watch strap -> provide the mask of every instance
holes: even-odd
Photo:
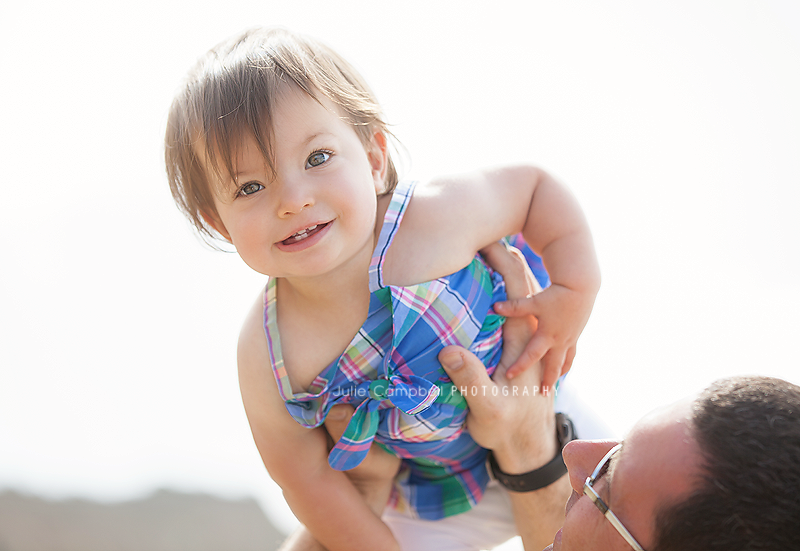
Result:
[[[556,413],[556,430],[559,446],[555,456],[548,463],[537,469],[521,474],[508,474],[501,470],[492,452],[489,453],[489,463],[493,474],[500,484],[511,491],[520,492],[534,491],[548,486],[563,476],[567,471],[561,452],[566,444],[576,438],[573,421],[565,414]]]

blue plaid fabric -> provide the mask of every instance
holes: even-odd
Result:
[[[492,311],[491,304],[506,298],[502,277],[489,270],[479,255],[465,268],[447,277],[408,287],[384,286],[382,280],[383,261],[413,193],[414,182],[402,182],[396,190],[386,214],[370,268],[370,304],[367,320],[341,356],[318,375],[305,392],[293,393],[283,361],[276,317],[276,287],[274,279],[269,281],[265,296],[265,328],[273,371],[288,411],[297,422],[309,428],[318,427],[324,420],[331,406],[341,403],[354,405],[356,410],[343,436],[330,453],[329,462],[334,469],[347,470],[358,465],[365,457],[372,443],[376,442],[403,459],[403,466],[396,480],[391,504],[422,518],[433,520],[467,511],[481,499],[489,478],[485,463],[487,452],[476,444],[465,430],[466,402],[442,370],[436,356],[443,347],[453,344],[464,346],[479,356],[491,374],[500,358],[502,318]]]

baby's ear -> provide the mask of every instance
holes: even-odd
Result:
[[[230,243],[232,243],[229,234],[216,213],[210,213],[202,211],[201,215],[206,224],[212,228],[221,236]]]
[[[367,155],[372,169],[372,173],[375,186],[377,193],[382,193],[385,189],[385,180],[388,164],[387,138],[381,131],[375,131],[372,136],[370,142],[366,148]]]

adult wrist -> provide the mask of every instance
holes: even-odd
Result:
[[[511,474],[521,474],[538,468],[544,465],[554,457],[556,450],[560,449],[556,435],[556,418],[551,409],[549,414],[537,415],[538,419],[529,420],[525,432],[510,433],[508,440],[497,446],[492,446],[492,455],[502,471]]]
[[[555,451],[549,454],[549,459],[541,460],[541,452],[537,458],[528,463],[518,460],[510,463],[507,458],[504,462],[505,469],[501,467],[494,452],[489,453],[489,464],[493,474],[500,484],[512,491],[519,492],[534,491],[546,487],[562,477],[567,471],[561,453],[565,445],[576,438],[574,426],[570,418],[565,414],[557,413],[554,420],[557,445],[548,448]],[[527,470],[520,471],[520,465],[527,465]]]

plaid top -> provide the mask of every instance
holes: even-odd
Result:
[[[481,499],[489,477],[486,467],[486,451],[475,443],[464,428],[466,402],[440,366],[436,355],[447,345],[458,344],[474,352],[492,373],[500,358],[502,318],[491,311],[492,303],[506,298],[502,277],[490,271],[477,254],[468,266],[451,275],[420,284],[403,287],[383,285],[382,265],[413,193],[415,182],[401,182],[392,197],[369,268],[371,297],[367,319],[344,353],[314,379],[306,392],[293,393],[283,361],[276,317],[276,280],[269,280],[265,296],[265,327],[271,364],[281,395],[291,416],[300,424],[311,429],[323,423],[331,406],[342,403],[357,407],[347,429],[328,457],[334,469],[349,470],[362,462],[374,440],[404,460],[396,480],[391,504],[424,519],[435,520],[467,511]]]

